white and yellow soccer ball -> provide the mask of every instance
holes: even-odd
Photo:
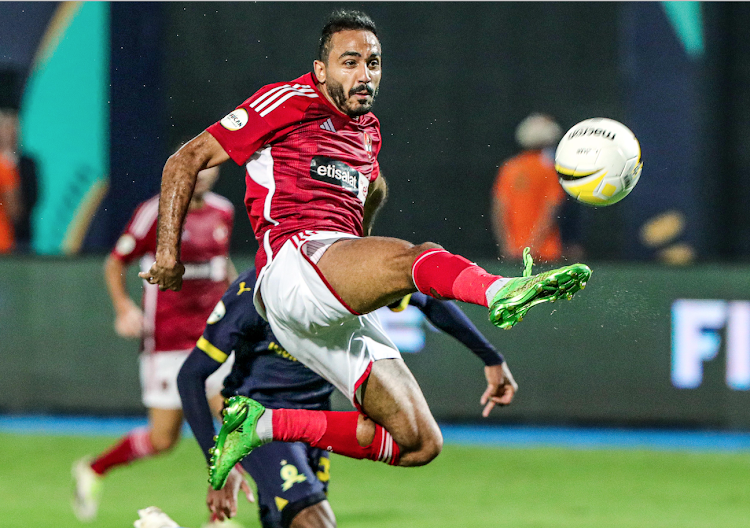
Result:
[[[606,206],[618,202],[630,193],[639,180],[643,166],[640,145],[633,132],[620,122],[605,118],[591,118],[576,124],[561,139],[555,152],[555,167],[561,185],[566,192],[578,201],[593,206]]]

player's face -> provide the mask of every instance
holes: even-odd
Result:
[[[381,78],[381,52],[379,40],[372,32],[361,30],[349,30],[334,33],[331,40],[331,48],[327,65],[319,61],[315,61],[315,72],[323,90],[339,110],[351,117],[362,115],[370,111],[378,91]]]
[[[193,195],[195,197],[202,197],[204,194],[212,189],[219,175],[219,167],[213,167],[200,171],[198,174]]]

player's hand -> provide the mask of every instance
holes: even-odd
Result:
[[[242,473],[236,465],[229,474],[226,482],[223,488],[219,490],[215,490],[209,485],[207,497],[207,505],[212,514],[216,516],[217,520],[221,521],[235,516],[237,512],[237,497],[241,489],[249,502],[254,502],[254,497],[252,491]]]
[[[134,528],[179,528],[179,525],[166,514],[157,507],[152,506],[144,509],[138,510],[138,513],[140,518],[134,522]]]
[[[140,272],[139,276],[151,284],[157,284],[162,292],[168,289],[175,291],[180,291],[182,284],[182,277],[185,272],[185,266],[176,259],[172,265],[160,263],[158,259],[147,272]]]
[[[518,386],[513,377],[507,365],[504,361],[501,365],[489,366],[485,366],[485,374],[488,385],[480,400],[480,404],[485,406],[482,413],[483,417],[488,417],[491,411],[495,405],[505,406],[511,403],[518,388]]]
[[[139,338],[142,336],[143,324],[143,313],[141,309],[130,300],[122,309],[118,310],[114,324],[116,333],[121,337],[126,338]]]

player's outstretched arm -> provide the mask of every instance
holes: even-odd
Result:
[[[387,185],[384,179],[381,171],[376,179],[369,184],[368,195],[364,205],[363,231],[365,236],[370,236],[375,217],[380,208],[384,205],[387,197]]]
[[[457,339],[479,357],[485,364],[485,376],[487,380],[487,388],[480,399],[480,404],[484,406],[483,416],[487,417],[495,405],[507,405],[511,403],[518,387],[503,357],[481,333],[472,322],[455,303],[448,301],[440,301],[418,292],[411,296],[410,303],[420,309],[435,326]]]
[[[182,365],[177,378],[177,385],[182,403],[184,415],[208,463],[210,459],[209,449],[213,446],[213,437],[215,433],[212,415],[205,391],[205,383],[208,377],[220,367],[221,363],[211,358],[196,346]]]
[[[149,271],[140,273],[140,277],[153,284],[158,284],[161,290],[171,289],[177,291],[181,289],[184,267],[180,261],[180,245],[182,228],[194,189],[198,171],[218,165],[228,160],[229,156],[217,141],[209,133],[205,131],[185,145],[168,159],[163,171],[160,197],[156,260]]]

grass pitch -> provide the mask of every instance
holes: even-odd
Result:
[[[413,469],[393,468],[375,463],[332,456],[330,500],[341,527],[415,528],[496,527],[654,528],[747,527],[750,517],[750,454],[637,451],[624,450],[506,449],[447,446],[439,458],[426,467]],[[0,470],[0,526],[7,528],[49,527],[64,528],[83,526],[75,518],[70,508],[71,489],[70,468],[76,458],[104,450],[117,438],[19,435],[0,434],[1,465]],[[185,439],[172,453],[113,471],[107,476],[98,519],[91,526],[106,528],[131,527],[139,508],[157,504],[185,527],[199,528],[207,519],[204,503],[206,487],[205,463],[193,439]],[[247,528],[259,526],[255,506],[242,502],[237,520]]]

